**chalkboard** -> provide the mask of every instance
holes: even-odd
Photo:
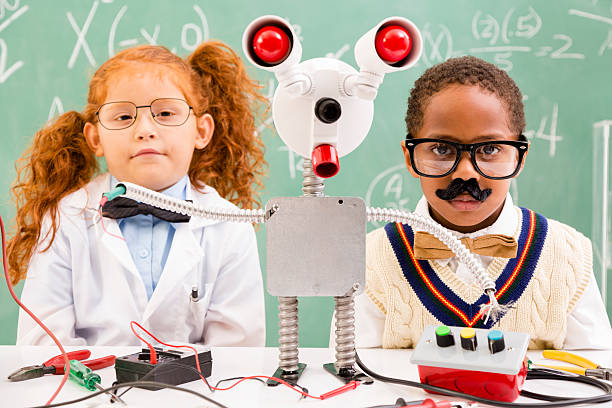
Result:
[[[356,67],[352,48],[360,36],[383,19],[396,14],[410,19],[422,30],[424,51],[421,61],[408,71],[386,75],[375,103],[375,118],[370,132],[364,143],[341,161],[340,174],[326,182],[325,194],[363,196],[367,205],[412,209],[421,195],[418,183],[405,171],[400,145],[405,133],[404,120],[407,97],[415,79],[428,67],[450,57],[471,54],[491,61],[509,72],[523,92],[527,119],[527,135],[532,144],[523,173],[510,187],[515,202],[570,225],[594,239],[596,275],[602,287],[602,258],[610,260],[611,170],[609,137],[612,115],[612,2],[606,0],[492,2],[487,0],[445,1],[406,0],[378,2],[362,0],[256,1],[178,1],[64,0],[60,1],[0,0],[0,115],[2,147],[0,157],[4,170],[0,179],[0,211],[8,225],[15,213],[8,191],[15,176],[14,163],[35,133],[49,118],[67,110],[84,108],[88,81],[97,66],[119,50],[138,44],[155,43],[164,45],[185,57],[203,40],[214,38],[225,41],[242,55],[240,36],[249,22],[260,15],[275,14],[290,20],[302,42],[303,60],[323,56],[338,58]],[[301,158],[289,151],[273,131],[261,129],[270,165],[263,202],[273,196],[301,196]],[[300,346],[326,346],[334,300],[326,298],[307,298],[300,302]],[[0,343],[11,344],[15,341],[17,309],[4,286],[0,284]],[[277,301],[268,295],[266,301],[268,320],[267,344],[277,345]],[[249,66],[250,73],[264,85],[263,93],[272,95],[276,82],[273,75]],[[258,233],[262,264],[265,268],[265,226]]]

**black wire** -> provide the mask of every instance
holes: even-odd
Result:
[[[219,385],[223,382],[234,380],[240,380],[246,377],[244,376],[235,377],[223,379],[218,381],[214,388],[218,388]],[[266,383],[263,379],[257,378],[250,378],[248,379],[260,381],[261,383],[266,384]],[[214,392],[214,389],[211,390]]]
[[[512,403],[492,400],[475,396],[452,390],[412,381],[383,376],[372,371],[366,367],[356,353],[356,362],[361,369],[372,378],[385,382],[397,384],[406,386],[419,388],[449,396],[467,399],[473,401],[500,407],[506,407],[511,408],[515,407],[532,408],[548,408],[572,406],[590,403],[598,403],[612,401],[612,392],[599,396],[583,398],[573,398],[555,402],[539,403],[535,404],[531,403]],[[564,380],[571,377],[561,375],[553,379],[560,379]]]
[[[154,374],[154,372],[164,366],[174,366],[187,369],[194,372],[199,375],[201,374],[196,368],[192,366],[179,363],[171,362],[164,362],[163,364],[157,365],[141,378],[139,381],[145,381],[146,379]],[[209,384],[208,380],[202,375],[205,383],[211,393],[214,393],[215,389],[222,383],[228,381],[235,380],[239,380],[245,378],[245,376],[228,378],[219,380],[214,387],[214,388]],[[308,389],[297,384],[293,385],[308,394]],[[116,396],[121,397],[126,393],[134,387],[130,387]],[[264,384],[267,382],[259,378],[249,378],[252,380],[256,380]]]
[[[221,408],[228,408],[228,407],[206,396],[195,391],[177,386],[157,382],[149,381],[137,381],[135,382],[129,382],[118,384],[90,394],[81,398],[54,404],[41,406],[29,407],[32,408],[51,408],[69,405],[84,401],[104,393],[128,386],[131,387],[147,387],[166,388],[189,393],[199,397]]]
[[[531,379],[573,381],[582,383],[599,388],[606,393],[612,393],[612,385],[586,376],[569,374],[558,370],[550,370],[537,368],[530,370],[527,374],[527,380]],[[521,395],[529,398],[547,401],[564,401],[572,398],[540,394],[525,390],[522,390]]]

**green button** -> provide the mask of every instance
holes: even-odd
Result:
[[[436,327],[436,335],[439,336],[445,336],[450,334],[450,328],[444,325],[443,325]]]

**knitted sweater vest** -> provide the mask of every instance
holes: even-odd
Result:
[[[521,220],[514,237],[519,244],[516,259],[494,258],[486,271],[495,283],[498,301],[502,304],[512,303],[513,307],[495,323],[495,327],[503,330],[529,333],[531,338],[529,348],[562,348],[566,334],[567,317],[582,295],[590,279],[592,266],[591,241],[572,228],[523,208],[516,208]],[[412,248],[414,236],[411,228],[406,225],[392,223],[367,235],[367,295],[385,315],[385,320],[382,344],[384,348],[397,348],[414,347],[425,326],[441,324],[481,328],[492,327],[491,321],[485,325],[480,313],[480,306],[488,300],[477,283],[465,284],[446,266],[442,266],[434,261],[419,261],[414,256]]]

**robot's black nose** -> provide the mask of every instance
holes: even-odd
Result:
[[[336,122],[340,118],[341,114],[341,106],[339,102],[334,99],[330,98],[320,98],[317,102],[315,106],[315,115],[318,119],[324,123],[329,124]]]

